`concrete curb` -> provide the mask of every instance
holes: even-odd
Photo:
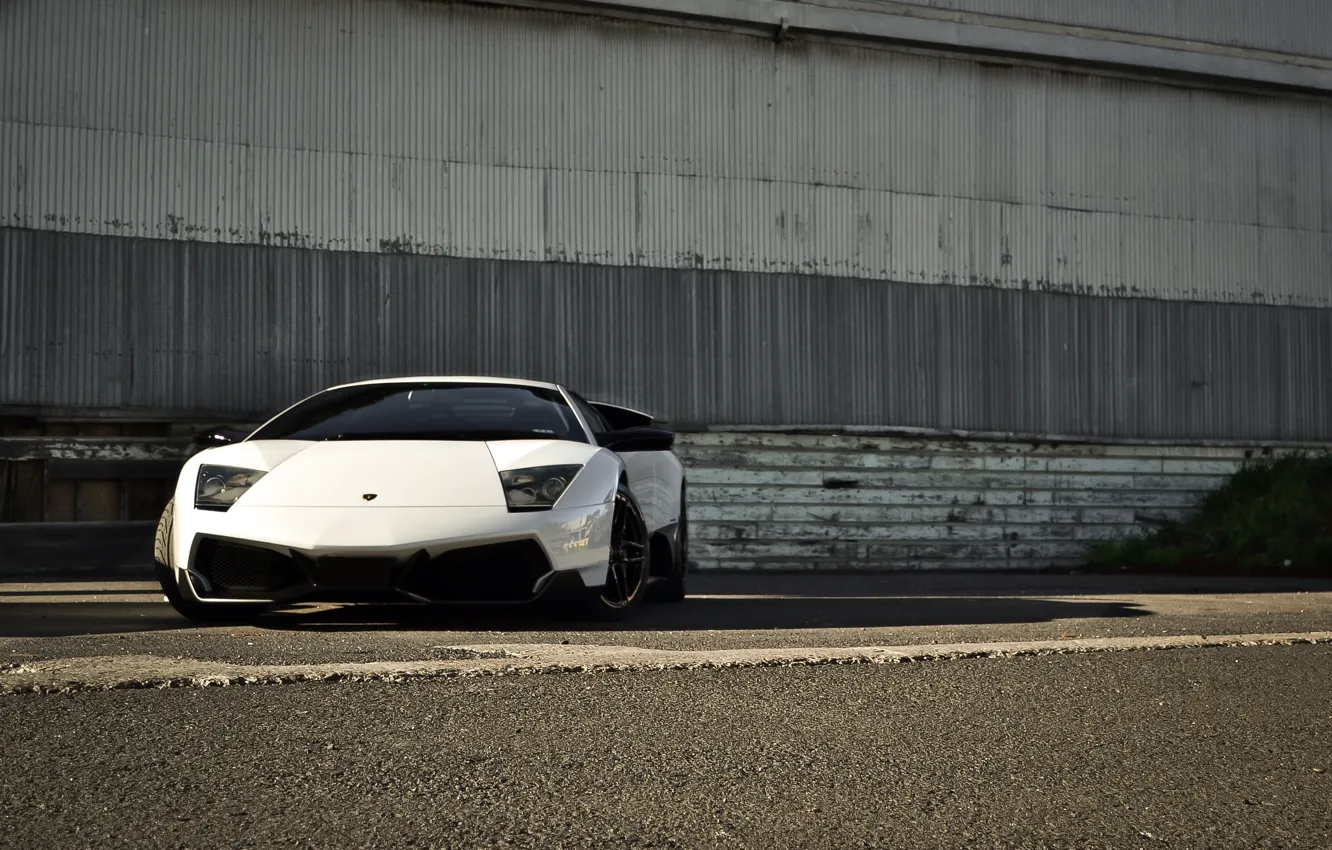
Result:
[[[149,522],[10,523],[0,524],[0,581],[119,579],[131,580],[152,578],[153,537],[157,523]]]
[[[1129,637],[962,644],[685,651],[599,645],[505,644],[446,647],[455,653],[454,659],[424,662],[380,662],[280,665],[252,665],[145,655],[81,657],[0,666],[0,694],[43,694],[132,689],[160,689],[353,682],[395,682],[499,676],[634,673],[680,670],[707,670],[809,666],[932,663],[974,659],[1000,659],[1026,656],[1331,644],[1332,632],[1322,632],[1159,637]]]

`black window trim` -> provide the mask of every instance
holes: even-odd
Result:
[[[550,385],[540,385],[514,384],[502,381],[434,381],[426,379],[418,381],[374,381],[326,388],[310,395],[290,405],[271,417],[248,435],[244,440],[288,440],[297,438],[260,436],[262,432],[277,424],[279,420],[321,397],[340,390],[367,389],[372,387],[391,388],[404,388],[491,387],[550,391]],[[570,398],[566,388],[555,384],[554,393],[573,413],[577,424],[582,424],[582,417]],[[583,440],[569,440],[597,445],[596,435],[583,426]]]
[[[589,441],[595,445],[599,445],[597,433],[606,433],[612,430],[590,403],[578,393],[568,387],[561,386],[561,390],[565,395],[581,421],[585,420],[585,428],[588,432]]]

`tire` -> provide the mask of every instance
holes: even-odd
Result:
[[[154,571],[168,603],[182,616],[194,622],[204,624],[243,624],[250,621],[268,606],[261,604],[206,604],[185,596],[180,588],[177,572],[171,565],[170,544],[174,521],[174,500],[168,502],[159,520],[154,541]]]
[[[620,484],[615,496],[609,564],[606,584],[592,593],[584,603],[583,613],[592,619],[602,621],[616,621],[624,619],[641,605],[647,592],[650,569],[650,543],[645,520],[632,494],[625,485]]]
[[[656,597],[660,602],[679,603],[685,600],[687,593],[687,576],[689,564],[688,541],[687,504],[685,487],[682,483],[680,499],[680,513],[675,532],[675,544],[673,548],[674,562],[672,572],[659,582]]]
[[[156,564],[170,566],[170,538],[174,516],[174,498],[167,503],[161,516],[155,533],[154,548],[154,560]]]

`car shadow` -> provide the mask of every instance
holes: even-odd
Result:
[[[310,611],[273,612],[256,625],[277,630],[351,631],[404,629],[450,631],[714,631],[1024,624],[1070,619],[1128,618],[1154,615],[1132,596],[1207,594],[1220,595],[1332,591],[1332,581],[1140,576],[1088,576],[1028,573],[1014,574],[935,573],[850,575],[819,573],[771,574],[705,574],[692,579],[690,597],[682,604],[647,604],[623,622],[594,623],[543,607],[475,607],[347,606]]]
[[[1037,623],[1065,619],[1149,616],[1149,612],[1130,602],[1086,602],[1027,598],[965,597],[950,598],[749,596],[708,595],[691,597],[681,604],[648,604],[623,621],[594,622],[565,611],[535,607],[444,606],[435,608],[391,605],[342,606],[311,611],[293,610],[273,612],[255,620],[254,626],[265,629],[304,631],[372,631],[383,630],[521,632],[562,631],[655,632],[862,628]]]
[[[176,631],[194,628],[194,624],[181,617],[163,601],[150,602],[146,596],[143,602],[104,602],[76,599],[59,602],[35,602],[5,603],[0,606],[0,638],[47,638]],[[160,593],[153,598],[160,600]]]
[[[604,623],[578,618],[566,610],[535,606],[438,606],[375,604],[332,606],[297,606],[264,614],[251,622],[253,628],[277,631],[340,632],[394,631],[563,632],[666,632],[860,628],[1041,623],[1069,619],[1152,617],[1144,597],[1168,594],[1253,594],[1332,590],[1332,582],[1132,576],[1078,576],[1043,574],[802,574],[702,574],[691,577],[690,596],[683,604],[647,604],[623,621]],[[0,637],[45,637],[174,631],[197,628],[166,605],[154,583],[138,582],[117,586],[87,582],[56,584],[45,590],[40,584],[0,586]]]
[[[333,606],[296,606],[263,614],[249,622],[249,627],[264,630],[306,632],[444,631],[510,632],[660,632],[862,628],[955,625],[1036,623],[1062,619],[1145,616],[1149,613],[1130,603],[1010,597],[951,596],[940,597],[839,595],[759,595],[751,594],[696,594],[680,604],[645,604],[622,621],[600,622],[581,617],[571,610],[542,606],[422,606],[410,604],[356,604]],[[96,599],[34,602],[6,602],[0,609],[0,637],[47,637],[182,630],[197,627],[160,601],[149,602],[147,596],[141,601],[97,603]]]

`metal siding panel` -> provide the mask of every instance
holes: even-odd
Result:
[[[1320,130],[1321,106],[1312,104],[1284,105],[1269,102],[1266,106],[1264,119],[1256,124],[1259,137],[1258,177],[1259,181],[1259,223],[1267,227],[1291,229],[1304,228],[1314,231],[1324,229],[1321,212],[1321,199],[1306,189],[1310,185],[1318,185],[1320,175]]]
[[[5,161],[0,161],[4,199],[8,202],[0,203],[0,225],[15,227],[32,227],[32,191],[27,177],[35,161],[31,149],[31,140],[36,131],[35,126],[16,122],[0,121],[0,150],[11,151],[11,156]]]
[[[36,7],[31,4],[6,3],[0,5],[0,122],[26,122],[34,119],[30,112],[34,84],[29,78],[33,63],[22,45],[34,43],[35,15]]]
[[[1185,279],[1192,262],[1192,248],[1187,223],[1166,219],[1141,219],[1125,217],[1121,222],[1121,251],[1122,283],[1130,294],[1151,294],[1163,278],[1179,288],[1178,281]]]
[[[1320,161],[1322,210],[1321,217],[1323,233],[1332,235],[1332,104],[1325,104],[1321,111],[1321,157]],[[1309,180],[1310,185],[1319,185],[1319,181]]]
[[[1321,428],[1295,409],[1281,424],[1244,420],[1244,408],[1185,423],[1169,397],[1183,382],[1111,360],[1132,355],[1105,326],[1152,336],[1141,321],[1078,309],[1072,346],[1107,345],[1060,382],[1100,369],[1127,369],[1122,380],[1152,382],[1142,419],[1130,412],[1121,386],[1039,391],[1015,373],[973,383],[953,370],[1020,355],[1039,365],[1058,355],[1020,312],[1029,347],[1018,353],[1009,337],[951,338],[981,320],[988,293],[912,293],[910,309],[884,280],[1276,304],[1331,305],[1332,111],[1308,105],[857,48],[811,45],[514,11],[341,0],[334,3],[180,3],[140,0],[101,3],[7,3],[3,7],[12,59],[0,59],[0,91],[9,92],[0,143],[18,155],[0,197],[7,224],[73,232],[423,254],[873,278],[863,303],[889,316],[917,308],[940,325],[928,345],[915,325],[894,327],[889,342],[874,342],[843,301],[812,301],[805,284],[736,274],[719,303],[731,325],[700,311],[715,289],[690,289],[685,351],[709,350],[706,389],[660,391],[699,416],[734,421],[806,421],[825,408],[850,422],[989,422],[1018,429],[1110,429],[1115,433],[1243,433]],[[415,364],[364,281],[396,294],[413,344],[451,361],[471,354],[439,346],[421,324],[451,305],[422,267],[401,257],[319,258],[316,269],[254,251],[253,267],[189,251],[186,260],[152,261],[194,331],[213,333],[193,305],[213,303],[195,280],[234,282],[216,272],[274,276],[248,285],[242,305],[215,303],[238,326],[261,307],[296,323],[322,312],[341,325],[339,342],[325,324],[264,340],[249,365],[267,370],[265,399],[354,364]],[[219,403],[189,396],[178,373],[123,387],[125,356],[139,375],[166,368],[98,331],[70,346],[53,336],[52,385],[22,384],[28,397]],[[864,386],[791,360],[769,364],[753,352],[792,340],[840,361],[891,356],[914,365],[906,382],[886,366],[864,365]],[[478,365],[552,363],[594,374],[560,346],[526,348],[517,362],[491,341]],[[601,293],[623,270],[551,269],[538,280],[577,293]],[[781,315],[738,317],[756,306],[864,330],[835,344]],[[638,280],[700,287],[698,273],[655,272]],[[677,373],[665,357],[633,366],[646,381]],[[229,372],[216,396],[241,402],[251,390]],[[636,338],[660,339],[657,321],[632,312]],[[46,50],[65,31],[83,51]],[[119,281],[110,302],[138,298]],[[594,312],[598,327],[623,317]],[[754,368],[754,383],[728,372]],[[707,333],[739,333],[714,345]]]
[[[890,197],[890,252],[891,260],[890,273],[893,280],[917,283],[931,282],[939,272],[938,263],[928,264],[929,260],[938,258],[933,246],[937,244],[939,221],[939,199],[922,195],[893,193]]]
[[[103,67],[126,67],[124,72],[105,75],[110,81],[136,82],[133,95],[139,108],[127,111],[122,104],[107,102],[109,109],[94,126],[131,132],[166,135],[174,137],[245,144],[251,121],[245,120],[241,97],[253,86],[251,63],[244,61],[253,33],[252,15],[244,3],[182,3],[169,0],[139,0],[137,14],[117,16],[130,23],[131,32],[121,33],[99,45],[99,49],[125,51],[115,60],[102,62]]]
[[[972,283],[975,266],[970,210],[976,202],[962,199],[942,198],[937,205],[938,223],[936,250],[941,270],[934,278],[934,282],[950,285],[967,285]]]
[[[900,0],[900,3],[943,10],[972,13],[1180,39],[1332,59],[1332,50],[1325,35],[1332,24],[1325,0],[1265,0],[1260,4],[1247,0],[1084,0],[1075,3],[1068,0]]]
[[[1016,432],[1165,438],[1329,439],[1332,312],[1299,308],[1203,304],[928,285],[885,284],[828,277],[588,266],[337,252],[4,230],[0,263],[0,350],[4,356],[0,403],[264,414],[330,383],[394,372],[477,372],[553,378],[678,421],[755,425],[892,425]]]
[[[1120,160],[1117,140],[1124,131],[1121,115],[1123,84],[1117,80],[1088,78],[1067,74],[1050,74],[1046,91],[1046,202],[1053,206],[1082,210],[1112,211],[1120,209]]]
[[[1196,93],[1191,99],[1192,124],[1188,136],[1193,140],[1192,159],[1192,188],[1196,219],[1235,224],[1258,224],[1259,202],[1259,116],[1264,108],[1264,102],[1257,99],[1211,97]]]
[[[769,168],[775,179],[810,183],[814,168],[812,133],[809,119],[814,96],[813,67],[822,51],[798,47],[792,48],[774,47],[769,86],[771,94],[761,137],[766,139],[764,155],[770,158]],[[757,139],[751,137],[751,144],[756,144]]]
[[[977,75],[978,90],[976,100],[976,135],[982,146],[978,151],[978,198],[1002,203],[1036,205],[1044,201],[1046,193],[1047,138],[1046,131],[1046,85],[1049,75],[1001,65],[986,65]]]
[[[1049,229],[1050,218],[1049,211],[1038,206],[1004,205],[1001,209],[1001,226],[1006,238],[1001,242],[1002,253],[999,258],[1002,279],[1005,288],[1027,290],[1040,286],[1042,282],[1049,279],[1050,246]]]
[[[1152,228],[1148,243],[1179,237],[1179,222],[1256,223],[1309,233],[1327,232],[1329,196],[1307,166],[1327,154],[1328,112],[1303,104],[836,45],[779,44],[733,35],[522,11],[342,0],[283,3],[125,0],[112,4],[24,2],[7,5],[25,57],[0,65],[19,114],[32,105],[43,129],[21,153],[23,181],[4,181],[0,209],[27,211],[17,224],[83,232],[287,244],[531,259],[563,254],[684,268],[702,264],[739,270],[831,273],[927,282],[1058,285],[1069,246],[1038,240],[1046,234],[1084,233],[1086,222],[1038,214],[1048,204],[1125,218],[1106,227],[1105,245]],[[1271,303],[1328,305],[1332,298],[1321,278],[1254,277],[1237,286],[1217,283],[1153,247],[1115,276],[1116,262],[1097,263],[1075,290],[1247,302],[1256,289]],[[639,181],[633,229],[596,212],[572,218],[547,206],[547,188],[584,185],[591,198],[622,197],[628,179]],[[890,237],[856,222],[853,240],[849,210],[884,206],[883,188],[932,200],[906,203]],[[73,33],[74,52],[49,49],[66,18]],[[1020,209],[997,220],[993,204],[1017,204]],[[1007,253],[1024,266],[1019,273],[995,261]]]
[[[1192,92],[1181,89],[1126,82],[1120,108],[1120,129],[1117,135],[1120,146],[1120,202],[1116,211],[1143,217],[1162,217],[1186,219],[1193,214],[1188,122]]]
[[[972,249],[972,264],[971,275],[977,284],[987,287],[1003,287],[1006,281],[1013,281],[1010,274],[1014,248],[1009,233],[1005,228],[1004,215],[1009,208],[1002,204],[979,201],[970,204],[970,234]]]
[[[1051,252],[1049,270],[1049,288],[1056,291],[1096,295],[1132,295],[1131,291],[1124,285],[1121,229],[1123,218],[1115,215],[1053,209],[1049,213],[1049,244]]]
[[[101,121],[126,114],[104,108],[116,98],[118,86],[126,85],[125,72],[132,73],[132,63],[142,42],[135,32],[142,0],[114,0],[90,6],[83,0],[55,0],[35,2],[5,4],[16,18],[18,42],[14,54],[17,60],[6,72],[20,77],[20,89],[11,109],[16,120],[76,127],[100,126]],[[101,71],[107,65],[123,70],[121,74],[106,74]],[[73,50],[42,49],[46,45],[63,45]]]
[[[883,97],[892,123],[882,128],[887,132],[891,162],[889,169],[890,188],[896,192],[922,196],[934,193],[939,185],[940,169],[940,123],[937,118],[938,104],[946,99],[940,96],[941,77],[940,60],[899,55],[885,59],[878,69]]]
[[[980,174],[985,142],[980,126],[981,97],[981,79],[987,69],[975,63],[952,60],[940,60],[936,71],[931,60],[921,57],[902,55],[894,64],[912,63],[916,74],[939,75],[938,97],[920,117],[932,127],[937,127],[936,145],[932,160],[923,160],[918,163],[902,163],[902,168],[919,169],[927,162],[934,162],[934,185],[926,191],[955,198],[968,199],[984,198],[980,186]],[[910,128],[899,125],[899,132],[913,132]]]
[[[1265,279],[1260,252],[1260,229],[1252,226],[1226,224],[1202,221],[1192,226],[1192,259],[1195,277],[1209,282],[1214,292],[1223,294],[1234,300],[1255,300],[1255,294],[1261,294],[1254,283]]]
[[[1332,267],[1327,263],[1326,248],[1327,234],[1267,228],[1258,232],[1260,264],[1263,274],[1279,280],[1298,281],[1324,281],[1322,288],[1326,290],[1332,278]],[[1254,301],[1263,300],[1261,291],[1255,291]]]
[[[36,306],[29,300],[37,289],[30,281],[35,279],[36,252],[30,248],[31,238],[24,232],[10,229],[0,229],[0,380],[0,387],[10,388],[4,393],[12,397],[31,397],[36,393],[29,385],[34,358],[30,354],[36,347],[34,315]]]
[[[823,184],[883,189],[889,186],[886,156],[882,144],[888,135],[893,116],[886,110],[874,80],[873,56],[848,55],[842,63],[832,56],[811,64],[814,94],[811,104],[814,125],[827,128],[838,127],[838,132],[812,133],[814,179]]]

